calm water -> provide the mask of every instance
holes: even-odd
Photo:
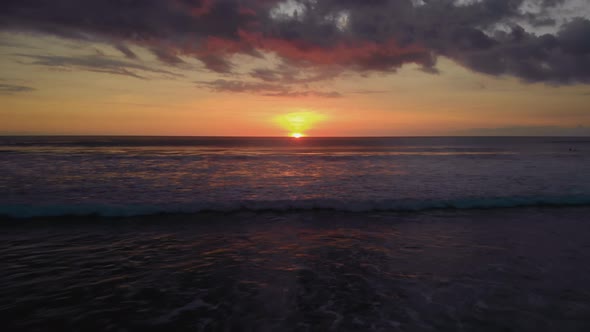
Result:
[[[179,138],[145,137],[1,137],[0,146],[0,214],[18,217],[71,214],[135,215],[162,212],[197,212],[205,210],[224,211],[246,209],[254,210],[327,209],[358,211],[385,210],[416,210],[441,207],[463,208],[532,205],[590,204],[590,138],[301,138]]]

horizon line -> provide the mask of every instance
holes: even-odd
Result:
[[[362,136],[358,135],[352,136],[304,136],[299,138],[295,138],[291,136],[253,136],[247,135],[243,136],[235,135],[148,135],[126,134],[6,134],[0,133],[0,137],[131,137],[150,137],[173,138],[279,138],[298,139],[321,138],[403,138],[450,137],[448,138],[457,137],[512,137],[560,137],[564,138],[573,137],[590,137],[590,135],[385,135],[366,135]]]

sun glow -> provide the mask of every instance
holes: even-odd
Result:
[[[279,125],[288,131],[290,137],[296,138],[300,138],[306,136],[304,133],[308,131],[314,127],[317,123],[325,119],[324,115],[315,112],[309,111],[303,112],[297,112],[289,113],[278,116],[274,119]]]

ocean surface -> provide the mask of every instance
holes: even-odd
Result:
[[[450,331],[496,332],[501,331],[590,331],[590,138],[526,137],[285,138],[101,137],[0,137],[0,320],[3,331]]]
[[[0,216],[21,217],[97,214],[107,216],[124,216],[160,213],[193,213],[205,211],[274,210],[282,211],[293,210],[327,209],[347,211],[376,211],[419,210],[437,208],[484,208],[543,205],[590,205],[590,138],[536,137],[411,137],[389,138],[303,138],[105,137],[0,137]]]

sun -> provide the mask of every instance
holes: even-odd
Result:
[[[323,121],[326,117],[326,116],[320,113],[313,111],[302,111],[298,112],[293,112],[279,115],[274,118],[274,121],[282,127],[287,130],[288,135],[293,138],[300,138],[306,136],[304,133],[310,130],[314,129],[316,124]]]

